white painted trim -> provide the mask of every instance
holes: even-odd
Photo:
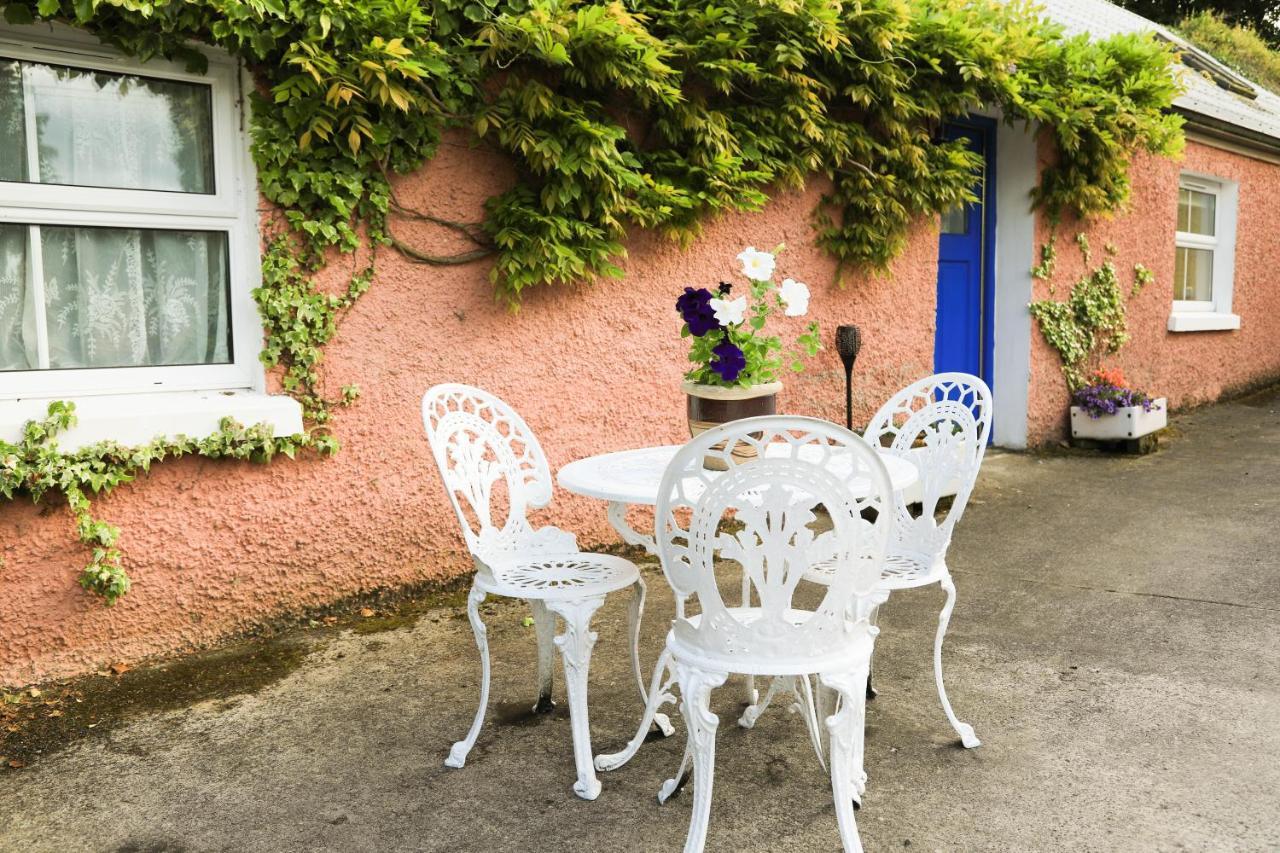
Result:
[[[73,397],[78,425],[57,437],[58,447],[64,451],[73,451],[108,439],[129,446],[146,444],[160,435],[171,439],[181,435],[202,438],[217,432],[222,418],[230,416],[246,426],[268,422],[278,436],[300,434],[303,430],[301,405],[295,400],[283,395],[268,395],[245,391],[225,392],[187,392]],[[49,399],[0,400],[0,440],[13,443],[21,440],[22,429],[28,421],[42,419],[47,413]]]
[[[1238,330],[1241,326],[1241,318],[1237,314],[1207,311],[1197,312],[1175,311],[1168,319],[1168,332],[1188,332],[1230,330]]]
[[[227,233],[233,363],[224,365],[171,366],[0,373],[0,401],[31,396],[64,397],[71,395],[146,393],[204,390],[265,390],[265,372],[258,358],[263,346],[262,324],[252,292],[261,282],[257,173],[251,155],[244,92],[253,90],[253,78],[227,53],[194,44],[209,60],[208,75],[192,74],[179,64],[158,60],[141,63],[116,52],[80,30],[59,25],[41,24],[21,27],[0,25],[0,56],[200,83],[212,87],[215,194],[198,194],[111,189],[0,182],[0,222],[40,225],[64,225],[218,231]]]
[[[1031,193],[1038,181],[1036,125],[1008,125],[1001,121],[998,126],[996,141],[996,198],[994,348],[992,372],[993,414],[993,442],[1000,446],[1018,449],[1027,447],[1028,428],[1029,385],[1031,372],[1031,317],[1028,306],[1033,296],[1033,279],[1030,272],[1035,263],[1035,215],[1031,207]]]
[[[211,62],[207,75],[192,74],[171,63],[160,61],[141,63],[118,54],[111,58],[97,53],[71,53],[57,49],[53,43],[34,44],[15,40],[10,32],[0,27],[0,57],[114,73],[131,74],[210,87],[215,193],[190,193],[0,181],[0,196],[6,206],[70,210],[151,212],[175,215],[218,215],[235,218],[237,211],[234,175],[237,158],[239,120],[237,67],[231,61]]]
[[[1180,332],[1239,329],[1241,319],[1233,313],[1233,299],[1238,208],[1238,182],[1200,172],[1182,171],[1178,186],[1216,195],[1214,237],[1175,231],[1175,246],[1209,249],[1213,252],[1212,273],[1212,302],[1172,300],[1168,328],[1172,332]]]

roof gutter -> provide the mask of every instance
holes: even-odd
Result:
[[[1200,137],[1209,142],[1226,143],[1223,147],[1230,147],[1243,153],[1273,162],[1280,162],[1280,138],[1256,131],[1182,107],[1174,106],[1173,111],[1183,116],[1186,121],[1186,129],[1190,137]]]

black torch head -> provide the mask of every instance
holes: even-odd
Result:
[[[851,371],[862,344],[860,329],[856,324],[838,325],[836,332],[836,348],[847,371]]]

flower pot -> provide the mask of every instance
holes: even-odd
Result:
[[[1098,418],[1091,418],[1085,410],[1073,405],[1070,410],[1072,437],[1104,441],[1133,440],[1162,429],[1167,425],[1167,401],[1165,397],[1154,400],[1152,411],[1147,411],[1141,406],[1135,406],[1118,408],[1115,414],[1105,414]]]
[[[739,419],[777,413],[776,398],[782,387],[781,381],[746,387],[720,387],[686,381],[681,385],[687,396],[687,415],[691,436],[695,437],[710,428]],[[704,467],[713,470],[726,470],[728,466],[722,459],[707,456],[704,460]],[[739,445],[732,453],[739,458],[749,458],[755,455],[753,448]]]

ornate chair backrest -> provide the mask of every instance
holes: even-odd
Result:
[[[873,594],[878,583],[892,523],[892,491],[886,468],[874,450],[856,434],[826,421],[800,417],[768,416],[735,421],[706,431],[682,448],[668,465],[661,484],[655,520],[658,547],[663,569],[677,599],[676,635],[708,653],[749,659],[818,656],[846,642],[850,631],[861,630],[846,618],[858,598]],[[748,614],[725,606],[713,568],[716,559],[735,561],[759,597],[759,608]],[[814,611],[792,610],[794,591],[812,561],[831,559],[838,565],[820,606]],[[818,506],[824,507],[832,525],[825,533],[814,530]],[[705,456],[727,464],[725,472],[705,469]],[[686,616],[692,598],[702,614],[696,624]],[[873,522],[863,515],[874,509]]]
[[[547,505],[553,493],[550,467],[537,440],[524,420],[508,404],[483,390],[460,384],[440,384],[425,392],[422,407],[425,430],[447,492],[458,517],[468,549],[479,562],[487,564],[505,554],[515,554],[533,533],[525,511]],[[495,512],[500,512],[503,496],[506,502],[506,518],[496,523]]]
[[[954,528],[963,513],[977,477],[989,438],[992,415],[992,400],[989,388],[980,377],[962,373],[939,373],[916,382],[894,395],[873,417],[863,436],[871,443],[915,464],[920,471],[919,490],[921,514],[913,517],[901,492],[896,499],[893,553],[905,552],[929,565],[945,556]],[[943,497],[953,490],[955,497],[939,521],[938,506]]]

